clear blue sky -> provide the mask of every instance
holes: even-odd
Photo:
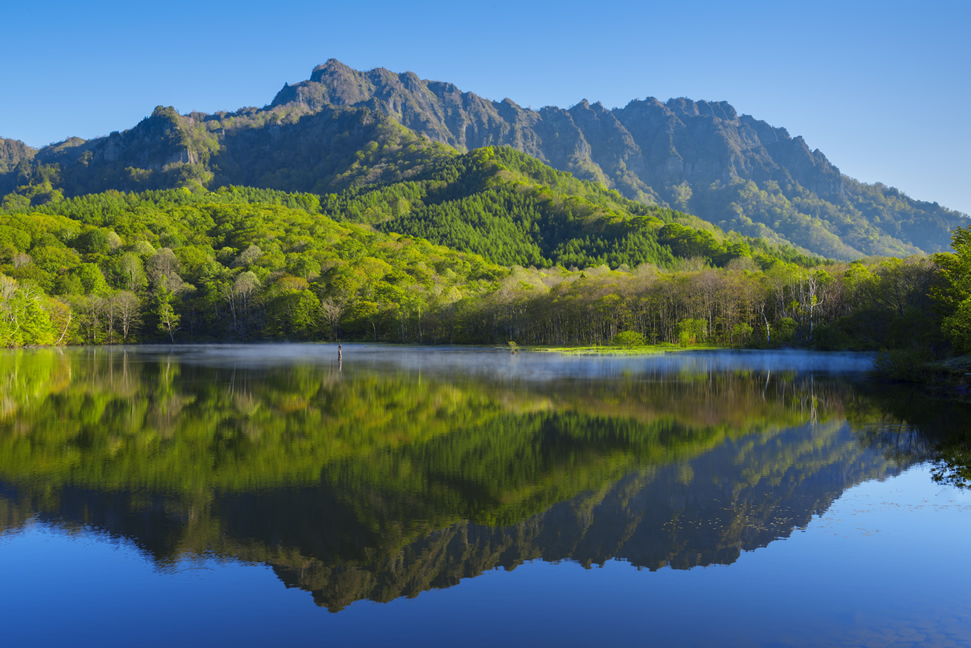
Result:
[[[730,101],[737,109],[804,137],[810,148],[819,148],[845,173],[862,181],[892,184],[912,196],[971,214],[971,55],[966,34],[971,23],[971,4],[962,0],[801,2],[723,1],[540,2],[497,0],[487,3],[373,0],[369,2],[240,1],[215,3],[41,2],[9,1],[0,6],[0,22],[4,27],[4,60],[0,67],[0,135],[40,147],[73,135],[89,138],[132,127],[158,105],[172,105],[181,112],[227,110],[268,104],[284,82],[304,81],[314,66],[333,56],[357,70],[384,67],[397,72],[410,70],[427,79],[447,81],[491,99],[511,98],[522,106],[570,106],[585,98],[612,107],[648,96]]]

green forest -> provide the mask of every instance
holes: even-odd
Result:
[[[887,374],[902,378],[914,360],[971,352],[971,231],[956,229],[953,254],[834,262],[724,231],[684,213],[632,202],[598,184],[582,181],[507,148],[485,148],[461,155],[447,155],[405,181],[359,185],[325,195],[236,187],[209,192],[197,185],[135,193],[112,191],[66,199],[55,192],[34,200],[5,199],[0,216],[0,346],[161,342],[349,340],[431,344],[446,343],[573,346],[661,344],[892,350]]]

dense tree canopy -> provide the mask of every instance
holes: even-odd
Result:
[[[967,271],[963,229],[955,236],[957,255],[821,265],[782,249],[691,226],[690,216],[639,206],[636,211],[616,195],[529,161],[513,152],[487,149],[449,160],[430,179],[324,196],[239,188],[194,193],[186,189],[132,194],[109,192],[0,213],[0,330],[3,345],[158,341],[354,339],[433,343],[606,344],[627,331],[655,343],[758,345],[808,344],[825,348],[944,347],[941,325],[960,349]],[[414,222],[449,232],[450,241],[460,240],[458,223],[467,223],[469,238],[458,252],[391,229],[419,211],[427,216]],[[507,254],[505,268],[476,253],[476,240],[488,245],[491,232],[498,232],[487,255]],[[545,250],[574,250],[553,263]],[[470,221],[491,220],[495,226],[475,227]]]

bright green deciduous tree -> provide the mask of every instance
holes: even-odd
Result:
[[[628,330],[615,335],[612,340],[612,344],[629,349],[640,346],[644,346],[645,342],[644,336],[640,333]]]
[[[159,283],[156,292],[156,314],[158,318],[158,329],[169,336],[170,341],[174,343],[174,333],[178,330],[181,318],[175,311],[173,304],[174,298],[174,293],[166,287],[164,275]]]
[[[933,259],[939,268],[943,284],[931,291],[943,314],[942,329],[954,345],[959,353],[971,353],[971,227],[956,228],[952,235],[952,246],[956,253],[943,253],[934,255]]]

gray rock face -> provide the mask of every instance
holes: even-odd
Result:
[[[448,83],[421,80],[411,72],[396,74],[382,68],[360,73],[333,59],[313,70],[310,80],[283,87],[269,107],[298,102],[315,111],[326,105],[375,107],[416,132],[463,150],[493,145],[511,146],[581,178],[602,180],[634,200],[644,197],[640,194],[653,188],[667,201],[673,197],[664,187],[683,184],[706,186],[714,182],[730,183],[735,180],[775,181],[781,184],[795,182],[819,195],[838,196],[842,190],[841,173],[818,151],[810,151],[801,137],[791,138],[786,130],[744,115],[740,117],[729,103],[697,101],[680,98],[663,103],[653,98],[631,101],[626,107],[610,110],[585,100],[567,110],[550,106],[537,111],[520,107],[511,100],[489,101]]]
[[[191,155],[186,149],[181,124],[182,119],[173,109],[158,106],[152,115],[144,119],[135,127],[122,133],[115,132],[107,136],[86,141],[78,138],[72,138],[62,143],[41,149],[37,156],[39,162],[47,164],[57,163],[66,166],[83,159],[89,164],[114,164],[123,163],[127,166],[146,169],[158,169],[169,163],[186,162]]]

